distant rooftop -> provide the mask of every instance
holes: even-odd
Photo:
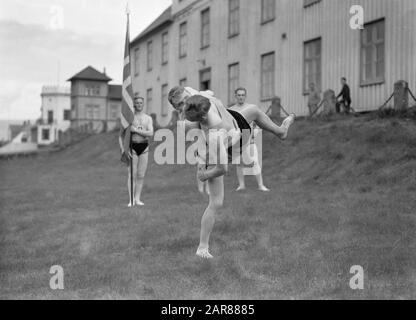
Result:
[[[10,135],[10,140],[12,140],[23,130],[24,126],[22,125],[9,125]]]
[[[170,6],[155,20],[142,32],[131,42],[132,44],[142,39],[153,32],[154,32],[165,25],[173,22],[172,15],[172,6]]]
[[[105,73],[102,73],[90,66],[88,66],[80,72],[75,75],[71,78],[66,81],[85,80],[101,81],[108,82],[112,80],[112,79],[108,77]]]
[[[43,86],[42,89],[42,95],[45,94],[70,94],[71,92],[71,91],[70,87],[58,86]]]

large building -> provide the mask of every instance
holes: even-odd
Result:
[[[107,76],[105,71],[102,73],[90,66],[84,69],[69,79],[71,83],[71,128],[77,130],[88,125],[94,132],[110,131],[116,128],[119,123],[121,108],[121,101],[122,89],[121,85],[114,85],[108,84],[112,79]]]
[[[145,97],[149,113],[155,113],[160,124],[164,125],[169,122],[172,110],[166,99],[169,89],[175,85],[182,84],[202,89],[211,89],[225,104],[233,103],[233,90],[241,85],[248,89],[248,100],[266,109],[274,95],[281,96],[283,107],[301,116],[307,113],[307,86],[313,81],[321,91],[332,89],[338,93],[341,89],[340,78],[346,77],[351,88],[353,106],[357,111],[372,110],[382,105],[392,92],[394,83],[398,80],[406,80],[412,89],[416,89],[416,1],[412,0],[173,0],[172,5],[131,42],[133,89]],[[355,28],[360,24],[360,9],[355,5],[362,6],[364,30]]]
[[[38,122],[37,131],[37,141],[39,145],[48,145],[53,143],[58,140],[59,135],[59,131],[65,132],[70,126],[71,107],[70,102],[70,88],[66,87],[52,86],[43,86],[41,96],[42,101],[41,110],[41,117]]]

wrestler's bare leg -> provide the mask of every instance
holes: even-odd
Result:
[[[223,206],[224,194],[224,181],[223,176],[208,180],[209,192],[209,204],[202,218],[201,225],[200,244],[196,254],[200,257],[206,259],[210,259],[214,257],[209,253],[209,239],[215,223],[215,219],[218,212]]]
[[[283,121],[282,126],[276,125],[259,107],[255,106],[251,106],[246,108],[240,112],[244,117],[248,123],[254,122],[262,129],[270,132],[282,139],[286,139],[289,127],[294,122],[295,116],[294,114],[291,115]]]

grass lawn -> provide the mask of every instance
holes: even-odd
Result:
[[[199,238],[200,219],[208,200],[197,193],[194,166],[150,166],[143,199],[147,207],[127,209],[126,168],[120,163],[116,133],[97,135],[54,155],[0,162],[0,299],[19,299],[407,299],[416,298],[416,130],[415,122],[395,119],[375,119],[370,116],[360,118],[336,119],[332,121],[300,121],[295,124],[288,141],[283,143],[266,134],[263,142],[264,175],[265,183],[273,192],[266,194],[255,191],[254,177],[247,177],[249,190],[243,193],[235,193],[236,184],[235,169],[231,169],[226,180],[226,195],[225,206],[215,226],[211,241],[211,250],[215,257],[213,261],[201,261],[194,257]],[[53,264],[64,267],[65,290],[52,291],[49,287],[50,268]],[[350,290],[350,267],[361,264],[365,272],[365,290]]]

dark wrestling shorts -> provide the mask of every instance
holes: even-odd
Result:
[[[148,148],[149,144],[148,142],[140,143],[134,143],[133,141],[132,146],[132,148],[138,156],[142,155],[146,150]]]
[[[227,110],[234,118],[237,122],[239,128],[242,134],[241,138],[240,139],[240,144],[239,148],[240,156],[242,155],[243,146],[244,146],[250,143],[251,135],[251,127],[243,115],[242,115],[238,112],[231,110]],[[232,163],[233,157],[233,148],[237,148],[234,146],[228,148],[228,153],[229,163]]]

